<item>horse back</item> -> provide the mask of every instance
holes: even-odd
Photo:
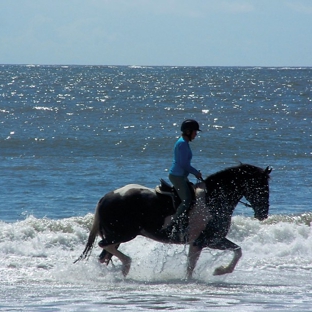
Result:
[[[161,228],[165,217],[170,214],[170,210],[164,199],[160,198],[156,193],[155,190],[136,184],[130,184],[109,193],[100,199],[98,206],[98,210],[100,221],[100,230],[105,237],[110,239],[115,242],[123,242],[131,240],[143,230],[150,232],[155,232]]]

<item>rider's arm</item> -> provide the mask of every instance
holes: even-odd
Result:
[[[181,168],[187,172],[192,174],[197,177],[201,177],[201,173],[192,166],[191,165],[192,152],[191,151],[189,146],[186,142],[182,142],[184,143],[179,144],[178,149],[179,158],[178,162]]]

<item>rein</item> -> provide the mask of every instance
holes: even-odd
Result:
[[[253,208],[251,207],[253,206],[248,203],[241,201],[238,202],[242,204],[246,207]],[[203,178],[199,178],[201,179],[197,179],[197,186],[200,182],[204,182]],[[205,187],[205,193],[207,194],[208,192],[205,184],[204,183]]]
[[[242,202],[244,201],[238,201],[247,207],[252,208],[252,206],[248,203]]]

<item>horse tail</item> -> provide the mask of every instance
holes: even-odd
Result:
[[[99,211],[100,201],[97,205],[95,212],[93,224],[90,232],[89,235],[87,243],[83,252],[78,259],[73,262],[75,263],[83,259],[89,258],[90,255],[93,247],[94,242],[96,238],[99,233],[100,227],[100,220]]]

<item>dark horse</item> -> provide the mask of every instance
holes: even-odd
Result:
[[[88,257],[98,234],[102,239],[98,245],[104,249],[100,256],[100,262],[108,264],[114,254],[123,263],[122,270],[124,277],[128,274],[132,259],[118,250],[119,245],[134,239],[138,234],[164,243],[189,244],[187,271],[187,279],[190,279],[202,249],[206,247],[222,250],[231,250],[235,253],[232,261],[227,265],[215,269],[214,274],[218,275],[231,273],[242,255],[241,247],[230,241],[226,237],[230,228],[233,211],[240,200],[244,197],[253,209],[255,218],[261,221],[268,217],[269,207],[269,175],[271,171],[268,166],[265,170],[248,164],[241,164],[238,166],[229,168],[211,175],[196,185],[196,204],[188,213],[189,224],[188,229],[187,241],[172,241],[169,237],[165,236],[161,230],[165,223],[170,221],[170,215],[174,214],[172,200],[170,196],[159,194],[156,190],[135,184],[131,184],[106,194],[98,203],[95,213],[93,225],[85,248],[81,256],[76,261]]]

